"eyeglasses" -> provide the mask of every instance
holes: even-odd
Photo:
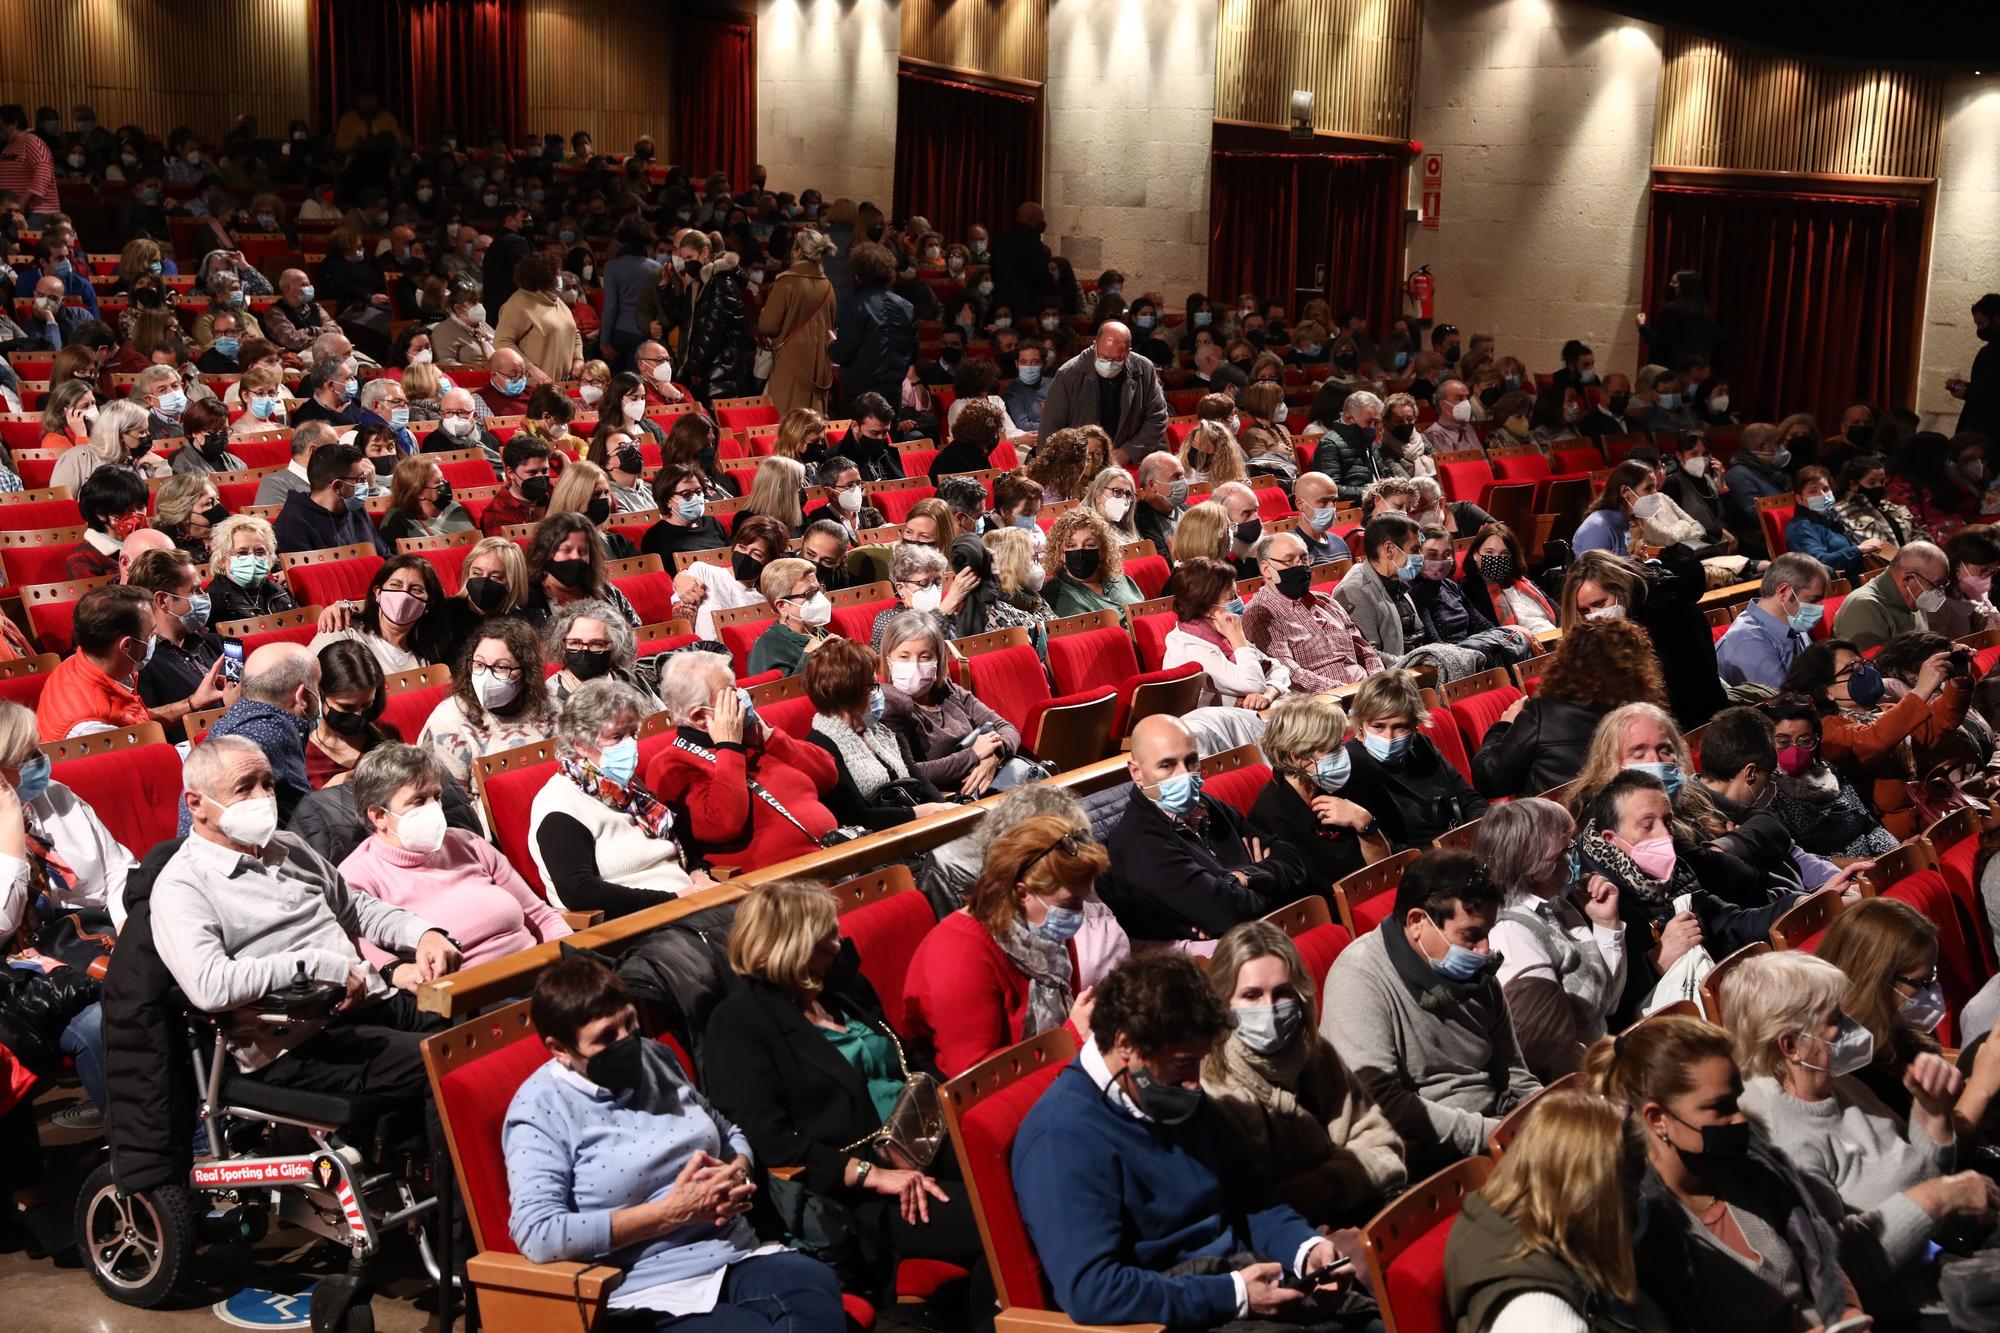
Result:
[[[1804,736],[1794,740],[1780,739],[1776,741],[1776,749],[1782,751],[1790,749],[1796,749],[1808,751],[1816,751],[1819,745],[1818,739],[1811,736]]]
[[[484,661],[475,657],[470,664],[474,670],[485,671],[503,680],[512,680],[520,677],[522,669],[518,664],[507,664]]]
[[[1088,835],[1080,831],[1073,831],[1063,835],[1024,863],[1016,877],[1017,881],[1024,879],[1032,868],[1055,851],[1059,849],[1072,857],[1078,856],[1089,840]]]

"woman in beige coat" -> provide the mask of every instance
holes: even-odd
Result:
[[[546,251],[535,251],[523,257],[515,267],[516,290],[502,306],[495,335],[495,349],[513,348],[550,380],[579,379],[583,368],[582,341],[573,314],[555,291],[560,260]]]
[[[835,291],[822,270],[821,258],[833,248],[832,240],[817,230],[805,229],[795,235],[792,248],[794,261],[776,280],[759,317],[758,334],[773,351],[773,368],[767,389],[781,415],[801,407],[825,413],[833,375],[829,351],[836,315]]]
[[[1292,940],[1278,926],[1255,920],[1233,928],[1217,943],[1207,974],[1215,993],[1230,1007],[1236,1026],[1206,1057],[1201,1084],[1245,1149],[1240,1158],[1260,1174],[1257,1185],[1271,1189],[1318,1226],[1346,1227],[1364,1224],[1407,1180],[1402,1143],[1386,1117],[1316,1029],[1313,982]]]

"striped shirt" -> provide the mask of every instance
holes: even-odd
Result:
[[[42,139],[26,130],[16,129],[6,147],[0,150],[0,191],[14,191],[22,195],[24,211],[31,214],[55,212],[60,208],[51,151]]]
[[[1383,669],[1382,659],[1341,606],[1330,596],[1316,589],[1295,602],[1268,585],[1254,596],[1243,613],[1243,632],[1261,652],[1291,669],[1294,688],[1308,692],[1322,692],[1359,681]]]

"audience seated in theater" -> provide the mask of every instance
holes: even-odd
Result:
[[[471,546],[461,568],[460,590],[447,600],[453,643],[462,644],[482,620],[498,615],[511,615],[527,602],[526,560],[519,545],[509,538],[482,538]]]
[[[1830,476],[1825,468],[1810,466],[1800,469],[1796,482],[1797,506],[1785,529],[1785,541],[1789,551],[1814,557],[1840,577],[1856,582],[1860,581],[1868,555],[1892,558],[1897,545],[1878,538],[1863,538],[1851,528],[1837,510]]]
[[[949,541],[947,559],[950,575],[947,590],[955,583],[970,579],[969,589],[957,611],[945,619],[941,629],[952,638],[963,638],[1016,627],[1027,630],[1040,648],[1042,621],[1048,617],[1044,609],[1023,608],[1007,595],[996,570],[994,557],[985,539],[972,533],[963,533]],[[1030,551],[1035,539],[1029,536]]]
[[[943,496],[933,496],[919,501],[912,506],[901,525],[897,545],[902,546],[922,546],[943,553],[959,530],[959,514]]]
[[[1821,719],[1817,708],[1800,694],[1782,694],[1759,707],[1772,726],[1776,767],[1773,779],[1775,791],[1768,809],[1784,823],[1800,847],[1822,857],[1880,856],[1895,849],[1896,839],[1884,829],[1851,784],[1824,760],[1821,751]]]
[[[853,944],[840,937],[835,897],[819,884],[781,880],[756,884],[738,906],[727,946],[730,967],[744,981],[722,999],[709,1018],[703,1044],[702,1083],[717,1109],[741,1127],[762,1168],[803,1167],[797,1185],[839,1225],[865,1230],[875,1241],[865,1248],[890,1262],[922,1257],[953,1263],[973,1271],[964,1294],[968,1328],[987,1319],[993,1297],[974,1210],[955,1179],[956,1157],[947,1149],[929,1161],[897,1167],[877,1139],[911,1073],[930,1070],[898,1038],[860,968]],[[890,1272],[864,1275],[887,1289]]]
[[[1380,476],[1378,438],[1383,426],[1384,405],[1382,399],[1372,392],[1361,390],[1348,395],[1339,410],[1339,420],[1329,426],[1319,440],[1311,471],[1331,477],[1337,483],[1339,499],[1346,502],[1358,502],[1364,489]]]
[[[640,1033],[636,1000],[612,971],[590,956],[572,955],[541,972],[529,1001],[535,1028],[551,1057],[515,1091],[501,1134],[507,1166],[511,1240],[532,1262],[611,1262],[626,1271],[611,1303],[630,1327],[659,1330],[695,1323],[754,1320],[778,1333],[839,1333],[845,1327],[839,1278],[816,1258],[761,1245],[747,1218],[757,1191],[750,1138],[694,1088],[672,1052]],[[673,1314],[694,1284],[713,1292],[698,1314]]]
[[[941,791],[975,799],[1039,775],[1039,769],[1019,756],[1021,745],[1018,730],[948,676],[949,644],[931,617],[905,610],[890,617],[882,629],[881,659],[885,670],[883,724],[897,739],[915,774]]]
[[[1717,674],[1713,637],[1698,601],[1707,586],[1698,564],[1676,552],[1668,552],[1659,563],[1643,565],[1602,551],[1579,554],[1564,580],[1561,602],[1561,627],[1566,631],[1585,619],[1630,618],[1646,630],[1666,685],[1671,710],[1684,726],[1699,726],[1730,703]]]
[[[174,549],[172,539],[165,534],[150,527],[141,527],[134,530],[120,545],[115,581],[121,583],[129,582],[129,574],[133,563],[143,555],[157,551],[166,551]]]
[[[1692,1017],[1662,1016],[1593,1046],[1586,1063],[1586,1078],[1593,1090],[1634,1116],[1645,1134],[1648,1169],[1638,1197],[1648,1224],[1632,1234],[1640,1287],[1678,1327],[1744,1331],[1783,1327],[1829,1327],[1862,1314],[1859,1297],[1842,1269],[1838,1219],[1824,1213],[1803,1177],[1746,1116],[1738,1103],[1743,1089],[1727,1032]]]
[[[375,469],[359,448],[335,443],[316,449],[307,465],[308,487],[286,495],[274,527],[280,551],[288,553],[321,550],[358,544],[370,547],[378,554],[387,557],[393,552],[360,502],[362,493],[373,484]]]
[[[550,449],[546,443],[527,434],[517,432],[501,450],[502,474],[500,488],[481,511],[479,527],[486,536],[498,535],[503,527],[537,522],[544,516],[553,486],[550,471]]]
[[[195,562],[184,550],[151,550],[134,561],[124,582],[150,595],[155,637],[150,655],[140,668],[135,685],[152,718],[166,727],[169,740],[182,741],[183,719],[190,713],[234,701],[236,690],[223,674],[224,644],[210,628],[210,595],[201,589]]]
[[[1234,1029],[1211,1049],[1202,1069],[1203,1088],[1246,1153],[1244,1164],[1255,1188],[1271,1191],[1318,1226],[1363,1225],[1408,1179],[1402,1144],[1383,1112],[1312,1022],[1319,984],[1309,975],[1292,939],[1269,921],[1237,925],[1220,941],[1206,971],[1212,991],[1231,1009]]]
[[[979,581],[978,572],[969,568],[953,573],[946,555],[933,544],[904,540],[891,547],[888,575],[899,604],[879,612],[871,628],[871,645],[879,651],[883,635],[890,620],[908,611],[929,617],[947,638],[959,638],[958,621]],[[927,515],[924,520],[928,535],[930,520]]]
[[[148,489],[145,481],[127,470],[104,467],[83,482],[77,498],[86,529],[83,539],[69,551],[64,564],[64,577],[73,581],[117,575],[121,543],[135,531],[147,526]]]
[[[1426,527],[1421,530],[1421,565],[1418,578],[1409,586],[1425,636],[1433,643],[1481,653],[1489,667],[1507,666],[1540,652],[1540,643],[1528,628],[1518,625],[1498,625],[1473,603],[1457,579],[1459,560],[1452,534],[1439,527]]]
[[[183,414],[182,425],[186,443],[172,456],[171,471],[176,475],[194,473],[242,471],[245,465],[241,459],[229,450],[228,414],[218,399],[212,397],[191,402]]]
[[[778,522],[792,539],[802,531],[804,521],[801,500],[806,485],[804,465],[795,459],[772,455],[764,458],[759,462],[738,518],[739,523],[749,516],[761,514]]]
[[[1236,569],[1221,560],[1199,556],[1179,562],[1167,588],[1174,601],[1175,627],[1165,638],[1162,666],[1169,669],[1191,661],[1203,667],[1200,706],[1234,706],[1260,711],[1269,707],[1290,688],[1291,670],[1262,653],[1245,635],[1242,618],[1229,609],[1235,598]]]
[[[695,869],[681,841],[683,830],[670,808],[638,778],[638,732],[650,706],[637,689],[616,680],[595,680],[581,688],[564,703],[556,728],[558,767],[533,799],[529,818],[532,855],[553,905],[568,910],[600,911],[613,918],[669,901],[692,888],[712,883],[704,869]]]
[[[1049,375],[1052,385],[1043,405],[1042,434],[1051,434],[1066,427],[1096,425],[1110,434],[1114,455],[1111,461],[1130,466],[1164,447],[1164,434],[1169,412],[1156,367],[1143,356],[1132,355],[1132,335],[1126,325],[1114,319],[1099,324],[1092,345],[1069,357]]]
[[[1472,788],[1422,731],[1429,719],[1415,675],[1398,669],[1369,676],[1352,698],[1348,716],[1356,735],[1345,744],[1351,768],[1350,786],[1354,799],[1371,811],[1394,851],[1426,846],[1444,832],[1484,815],[1488,800]]]
[[[1525,1064],[1545,1084],[1581,1068],[1587,1047],[1606,1034],[1608,1020],[1619,1008],[1627,980],[1625,923],[1620,916],[1618,887],[1600,875],[1584,875],[1571,845],[1577,830],[1568,812],[1551,800],[1531,797],[1493,807],[1481,821],[1475,846],[1496,883],[1508,886],[1490,937],[1491,950],[1500,958],[1496,975],[1506,997]]]
[[[1382,512],[1369,519],[1363,538],[1364,561],[1356,562],[1341,579],[1332,594],[1385,663],[1393,665],[1434,664],[1442,681],[1450,681],[1488,668],[1486,652],[1439,639],[1421,612],[1412,590],[1424,567],[1423,530],[1404,513]],[[1515,650],[1521,650],[1519,638],[1509,635]],[[1440,546],[1448,546],[1448,539],[1440,535]]]
[[[1476,409],[1470,386],[1462,379],[1449,376],[1438,383],[1435,396],[1437,420],[1422,433],[1428,450],[1432,456],[1471,451],[1483,452],[1483,446],[1473,425]]]
[[[1849,982],[1837,967],[1807,952],[1792,950],[1747,959],[1723,981],[1722,1000],[1745,1083],[1740,1104],[1797,1170],[1824,1215],[1837,1221],[1843,1265],[1876,1315],[1907,1318],[1938,1301],[1933,1235],[1965,1221],[1984,1229],[2000,1210],[2000,1186],[1975,1170],[1953,1172],[1959,1148],[1952,1113],[1964,1080],[1941,1056],[1926,1052],[1911,1061],[1903,1078],[1912,1102],[1906,1114],[1892,1111],[1851,1075],[1873,1060],[1872,1034],[1841,1009]]]
[[[282,505],[293,492],[305,492],[310,489],[308,467],[312,456],[320,449],[336,442],[337,431],[324,421],[311,421],[295,426],[290,443],[290,461],[287,466],[260,479],[254,499],[256,505]]]
[[[748,515],[736,524],[730,546],[730,564],[726,567],[697,560],[674,576],[674,608],[677,615],[693,620],[695,632],[705,639],[720,641],[712,620],[714,612],[759,604],[763,600],[758,581],[765,566],[785,553],[790,537],[783,525],[763,515]]]
[[[75,650],[58,664],[43,687],[35,710],[42,742],[144,724],[152,719],[136,686],[138,674],[149,659],[154,630],[154,598],[143,589],[114,585],[90,589],[75,605],[72,633]]]
[[[1122,536],[1092,509],[1080,506],[1060,516],[1049,531],[1043,592],[1053,610],[1061,617],[1103,610],[1122,612],[1125,607],[1144,599],[1136,584],[1123,571]]]
[[[1191,506],[1178,516],[1166,555],[1170,565],[1176,568],[1187,562],[1196,560],[1228,561],[1234,541],[1227,511],[1222,504],[1211,498]],[[1232,581],[1238,576],[1239,567],[1230,561]]]
[[[1315,565],[1349,559],[1350,553],[1343,537],[1335,533],[1337,487],[1331,479],[1317,472],[1302,474],[1293,487],[1293,503],[1300,517],[1292,531],[1305,543],[1310,562]]]
[[[1273,775],[1252,806],[1249,817],[1256,828],[1297,851],[1305,865],[1307,890],[1324,894],[1334,881],[1390,854],[1390,848],[1372,813],[1354,800],[1348,785],[1353,765],[1344,745],[1347,721],[1344,711],[1326,695],[1294,694],[1279,700],[1267,713],[1259,743]]]
[[[1884,706],[1885,687],[1880,670],[1861,656],[1857,643],[1835,637],[1812,644],[1796,657],[1784,682],[1785,693],[1805,696],[1819,712],[1820,757],[1867,799],[1887,832],[1900,839],[1919,831],[1907,784],[1917,777],[1915,756],[1920,748],[1934,746],[1963,723],[1970,698],[1972,680],[1955,675],[1958,670],[1949,652],[1939,651],[1923,663],[1908,691],[1892,705]]]
[[[1246,471],[1253,481],[1279,483],[1288,488],[1297,478],[1299,467],[1290,435],[1283,426],[1286,410],[1282,383],[1252,383],[1237,398],[1239,426],[1236,432],[1237,442],[1244,456]],[[1329,447],[1322,441],[1321,448]]]
[[[1714,646],[1722,681],[1733,686],[1760,686],[1773,690],[1781,688],[1794,659],[1805,648],[1810,633],[1823,617],[1822,605],[1834,576],[1828,568],[1810,555],[1792,551],[1773,560],[1763,573],[1758,598],[1749,603]]]
[[[1248,640],[1276,664],[1290,671],[1292,689],[1318,693],[1358,682],[1382,669],[1384,661],[1332,594],[1313,588],[1305,543],[1293,533],[1270,533],[1259,541],[1256,553],[1263,585],[1243,610],[1242,627]]]
[[[452,488],[438,462],[421,456],[413,456],[396,462],[389,483],[389,509],[379,525],[384,540],[393,543],[408,538],[443,536],[472,530],[475,526],[468,512],[454,500]]]
[[[1929,628],[1929,612],[1943,608],[1950,594],[1949,567],[1944,551],[1927,541],[1913,541],[1902,545],[1881,572],[1846,596],[1834,618],[1832,634],[1865,650],[1875,648],[1899,634]]]
[[[821,586],[819,567],[810,560],[784,557],[767,564],[759,577],[759,586],[777,618],[757,639],[749,656],[748,675],[759,675],[774,669],[787,677],[801,671],[805,658],[829,635],[826,626],[832,618],[832,607]]]
[[[307,779],[313,790],[345,782],[366,752],[387,740],[398,739],[378,724],[386,703],[386,677],[378,660],[362,643],[337,639],[318,648],[320,706],[315,724],[306,733],[304,751]]]
[[[1837,475],[1837,513],[1858,540],[1879,540],[1887,547],[1881,554],[1886,558],[1894,549],[1912,541],[1929,541],[1932,537],[1908,508],[1890,496],[1889,476],[1883,457],[1873,454],[1861,454],[1842,465]]]
[[[1220,395],[1211,394],[1203,400],[1204,406],[1212,399],[1217,401],[1218,416],[1199,419],[1183,440],[1178,456],[1184,470],[1182,475],[1191,483],[1205,482],[1213,486],[1248,478],[1243,453],[1227,423],[1234,412],[1234,405]]]
[[[1098,470],[1086,484],[1079,508],[1088,509],[1108,525],[1121,544],[1139,540],[1135,519],[1132,512],[1137,491],[1132,474],[1121,467],[1111,466]]]
[[[1133,727],[1127,765],[1133,787],[1124,810],[1106,840],[1113,867],[1099,889],[1127,933],[1135,940],[1174,942],[1195,952],[1206,952],[1212,942],[1241,921],[1257,918],[1304,895],[1312,888],[1304,857],[1289,844],[1271,840],[1228,805],[1203,793],[1196,743],[1188,728],[1171,715],[1155,714]]]
[[[603,469],[607,478],[615,514],[620,516],[655,510],[656,501],[646,477],[648,469],[641,446],[645,436],[607,415],[601,417],[590,446],[590,461]]]
[[[1203,1063],[1231,1031],[1231,1014],[1192,962],[1169,955],[1129,959],[1099,986],[1090,1038],[1026,1116],[1012,1148],[1012,1172],[1025,1224],[1059,1309],[1078,1324],[1161,1323],[1187,1330],[1304,1314],[1316,1327],[1359,1330],[1375,1317],[1372,1303],[1358,1296],[1344,1275],[1312,1295],[1280,1285],[1284,1275],[1314,1272],[1339,1260],[1341,1245],[1315,1231],[1305,1217],[1256,1188],[1253,1171],[1220,1108],[1205,1105],[1200,1083]]]
[[[1053,1027],[1064,1026],[1080,1041],[1088,1039],[1094,982],[1108,969],[1104,952],[1088,967],[1084,947],[1074,943],[1084,926],[1094,883],[1109,868],[1105,850],[1091,839],[1089,831],[1061,815],[1047,814],[1026,818],[986,844],[982,870],[962,909],[946,916],[919,944],[904,982],[905,1010],[898,1028],[948,1076],[956,1076],[1003,1049]],[[1123,955],[1122,936],[1110,958]]]
[[[1668,694],[1644,630],[1623,619],[1581,621],[1558,642],[1552,659],[1540,678],[1536,694],[1516,700],[1488,729],[1472,759],[1474,782],[1482,794],[1490,798],[1547,792],[1576,778],[1598,724],[1607,713],[1633,701],[1663,705]]]
[[[699,469],[683,465],[666,465],[658,471],[652,484],[652,493],[661,518],[648,529],[641,541],[642,552],[658,555],[664,564],[671,567],[674,556],[684,551],[708,550],[729,546],[729,536],[719,521],[706,513],[708,500]]]
[[[813,653],[803,673],[806,693],[816,711],[807,739],[832,756],[838,780],[823,799],[842,823],[880,830],[951,808],[933,784],[915,772],[913,757],[900,737],[882,722],[887,700],[877,680],[880,657],[868,648],[836,636]]]
[[[1110,438],[1097,427],[1080,427],[1053,433],[1043,431],[1025,470],[1029,479],[1042,485],[1045,503],[1084,499],[1085,487],[1106,470]]]
[[[1181,519],[1188,510],[1188,479],[1183,462],[1171,452],[1160,450],[1146,456],[1138,465],[1136,479],[1136,503],[1132,511],[1133,526],[1140,540],[1151,541],[1160,554],[1169,554]]]
[[[498,960],[534,944],[568,936],[572,932],[558,911],[548,906],[479,832],[449,825],[446,791],[453,782],[432,753],[414,746],[388,742],[371,749],[354,772],[344,795],[370,833],[338,865],[349,888],[413,912],[445,931],[463,949],[465,967]],[[360,952],[371,967],[398,966],[393,955],[363,940]]]
[[[1952,640],[2000,627],[2000,610],[1996,610],[1990,593],[1995,572],[2000,569],[2000,530],[1984,522],[1962,527],[1942,544],[1949,567],[1944,604],[1928,615],[1929,630]]]
[[[587,601],[608,604],[625,624],[636,628],[640,619],[623,592],[610,580],[604,536],[583,513],[552,511],[538,523],[525,554],[529,595],[518,614],[539,629],[568,608]]]
[[[1912,436],[1891,459],[1890,495],[1910,509],[1935,540],[1942,540],[1967,523],[1978,521],[1995,480],[1987,459],[1988,441],[1977,433],[1961,431],[1947,439],[1935,432],[1920,432]]]
[[[1541,1087],[1522,1059],[1487,939],[1501,906],[1501,895],[1480,859],[1468,852],[1451,849],[1427,851],[1403,870],[1393,909],[1381,924],[1342,951],[1326,977],[1321,1007],[1320,1032],[1380,1107],[1403,1143],[1410,1176],[1418,1179],[1459,1158],[1481,1153],[1498,1120]]]
[[[1571,539],[1577,553],[1603,551],[1613,555],[1645,559],[1641,551],[1633,549],[1632,534],[1654,515],[1661,503],[1656,475],[1650,463],[1629,457],[1614,467],[1599,496]]]
[[[455,782],[471,784],[473,763],[481,757],[546,740],[554,734],[558,703],[550,696],[541,641],[532,628],[517,617],[494,617],[481,622],[467,639],[454,668],[451,692],[441,699],[421,728],[417,741]]]
[[[543,632],[544,661],[562,664],[548,679],[549,696],[560,706],[587,684],[602,679],[612,679],[639,692],[649,713],[657,706],[651,682],[637,669],[636,640],[630,625],[605,602],[584,601],[570,603],[552,616]]]

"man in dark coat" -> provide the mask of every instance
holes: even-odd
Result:
[[[1040,310],[1054,294],[1054,285],[1048,270],[1053,256],[1042,238],[1047,226],[1041,204],[1031,201],[1021,205],[1017,212],[1016,224],[1003,233],[993,247],[990,271],[995,286],[994,303],[1007,305],[1015,312],[1017,321]]]

